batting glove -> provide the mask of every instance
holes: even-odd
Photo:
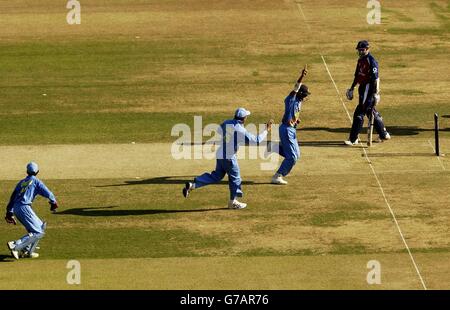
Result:
[[[57,210],[58,206],[56,202],[55,203],[49,202],[50,206],[50,210],[52,213],[56,213],[56,208]]]
[[[354,89],[350,88],[346,91],[346,96],[348,100],[352,100],[353,98],[353,90]]]
[[[12,224],[16,225],[17,223],[14,217],[12,212],[7,212],[5,218],[5,219],[8,224]]]

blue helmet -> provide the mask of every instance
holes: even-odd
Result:
[[[37,164],[34,162],[30,162],[29,164],[28,162],[26,169],[27,167],[27,174],[30,175],[35,175],[39,172],[39,168]]]

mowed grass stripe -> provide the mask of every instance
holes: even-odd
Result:
[[[47,203],[41,198],[34,205],[35,210],[48,224],[48,234],[42,242],[41,259],[80,257],[88,258],[203,256],[229,255],[234,256],[300,255],[355,254],[401,252],[403,249],[388,214],[378,207],[382,202],[375,186],[368,180],[350,175],[328,176],[329,177],[297,175],[289,178],[289,187],[275,187],[262,178],[248,178],[244,183],[245,201],[249,203],[247,210],[235,211],[226,209],[228,186],[226,182],[193,192],[189,199],[184,199],[180,193],[185,178],[132,180],[122,179],[50,180],[45,183],[57,194],[61,207],[57,215],[50,214]],[[429,196],[436,191],[434,183],[422,181],[424,175],[414,175],[415,187],[420,189],[413,193],[408,188],[409,183],[392,183],[398,176],[393,175],[382,181],[393,186],[388,189],[388,196],[394,190],[414,197],[414,202],[394,198],[398,218],[411,232],[411,245],[417,251],[448,251],[448,232],[446,228],[447,212],[440,207],[447,198],[444,190],[439,196]],[[21,226],[11,227],[6,226],[0,227],[0,234],[4,240],[12,240],[25,232]],[[6,201],[15,182],[9,181],[2,188],[1,199]],[[412,235],[416,229],[428,232],[424,235]],[[273,192],[270,198],[263,194],[269,191]],[[428,204],[433,204],[434,208],[424,208]],[[9,255],[6,247],[2,254]],[[298,198],[292,200],[293,191]]]
[[[309,257],[296,256],[276,257],[261,257],[245,258],[239,257],[136,259],[100,259],[92,260],[80,259],[81,269],[81,285],[68,285],[66,281],[67,274],[70,270],[66,268],[67,260],[20,261],[14,263],[14,268],[10,268],[11,263],[0,264],[0,288],[15,289],[137,289],[296,289],[420,289],[408,264],[406,264],[405,254],[380,254],[376,255],[337,255]],[[439,289],[448,289],[448,278],[450,271],[448,264],[449,254],[418,254],[418,257],[434,267],[428,270],[430,288]],[[382,266],[381,285],[369,285],[366,280],[368,272],[367,263],[374,259],[378,260]],[[18,280],[12,282],[7,280],[13,277]]]
[[[44,179],[76,179],[127,178],[141,180],[152,178],[164,178],[169,180],[181,176],[191,178],[205,171],[209,171],[215,167],[216,149],[212,144],[199,145],[182,144],[186,137],[173,137],[173,143],[142,143],[130,136],[127,144],[67,144],[0,146],[0,161],[8,163],[0,172],[0,178],[14,180],[23,177],[25,165],[32,160],[37,161],[41,168],[40,176]],[[366,173],[367,162],[361,155],[362,147],[346,148],[339,138],[342,134],[338,132],[332,140],[321,140],[319,136],[324,133],[319,129],[314,132],[315,139],[309,135],[308,140],[302,140],[303,134],[299,131],[301,150],[301,157],[296,167],[298,175],[360,175]],[[432,173],[443,170],[432,153],[428,140],[402,138],[394,138],[396,142],[375,144],[368,152],[372,163],[380,173],[401,172],[428,172]],[[266,147],[264,143],[259,147],[253,146],[241,147],[238,156],[244,182],[248,176],[265,176],[268,180],[281,163],[283,158],[273,153],[270,158],[265,155]],[[445,152],[449,139],[441,139],[442,151]],[[441,157],[442,165],[448,165],[447,157]],[[213,137],[203,137],[205,143],[210,139],[217,139]]]

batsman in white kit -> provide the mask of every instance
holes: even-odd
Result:
[[[36,258],[40,255],[35,252],[38,244],[45,234],[46,223],[41,220],[32,209],[32,203],[37,195],[41,195],[49,200],[50,208],[51,212],[56,212],[58,205],[54,194],[47,188],[43,182],[36,177],[39,172],[38,164],[31,162],[27,166],[27,177],[19,182],[15,188],[8,203],[5,220],[9,223],[16,225],[16,217],[19,221],[27,230],[27,234],[21,238],[15,241],[8,241],[7,245],[12,255],[15,259],[24,258]]]

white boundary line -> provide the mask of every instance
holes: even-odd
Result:
[[[372,173],[375,178],[386,205],[387,206],[405,247],[410,257],[412,263],[425,291],[427,288],[414,258],[406,241],[398,222],[394,212],[387,198],[378,176],[368,156],[367,151],[363,148],[364,153],[367,161],[371,169]],[[320,53],[322,59],[327,72],[336,90],[338,97],[342,104],[349,119],[350,123],[352,123],[352,119],[347,108],[344,103],[341,96],[338,88],[333,78],[323,55]],[[298,8],[301,14],[309,31],[311,29],[302,8],[300,3],[296,2]],[[361,146],[363,144],[360,142]]]
[[[444,172],[445,170],[446,172],[446,169],[440,157],[438,156],[436,156],[436,157],[440,164]],[[430,145],[433,150],[434,153],[436,153],[436,151],[430,140],[428,140],[429,145]]]

